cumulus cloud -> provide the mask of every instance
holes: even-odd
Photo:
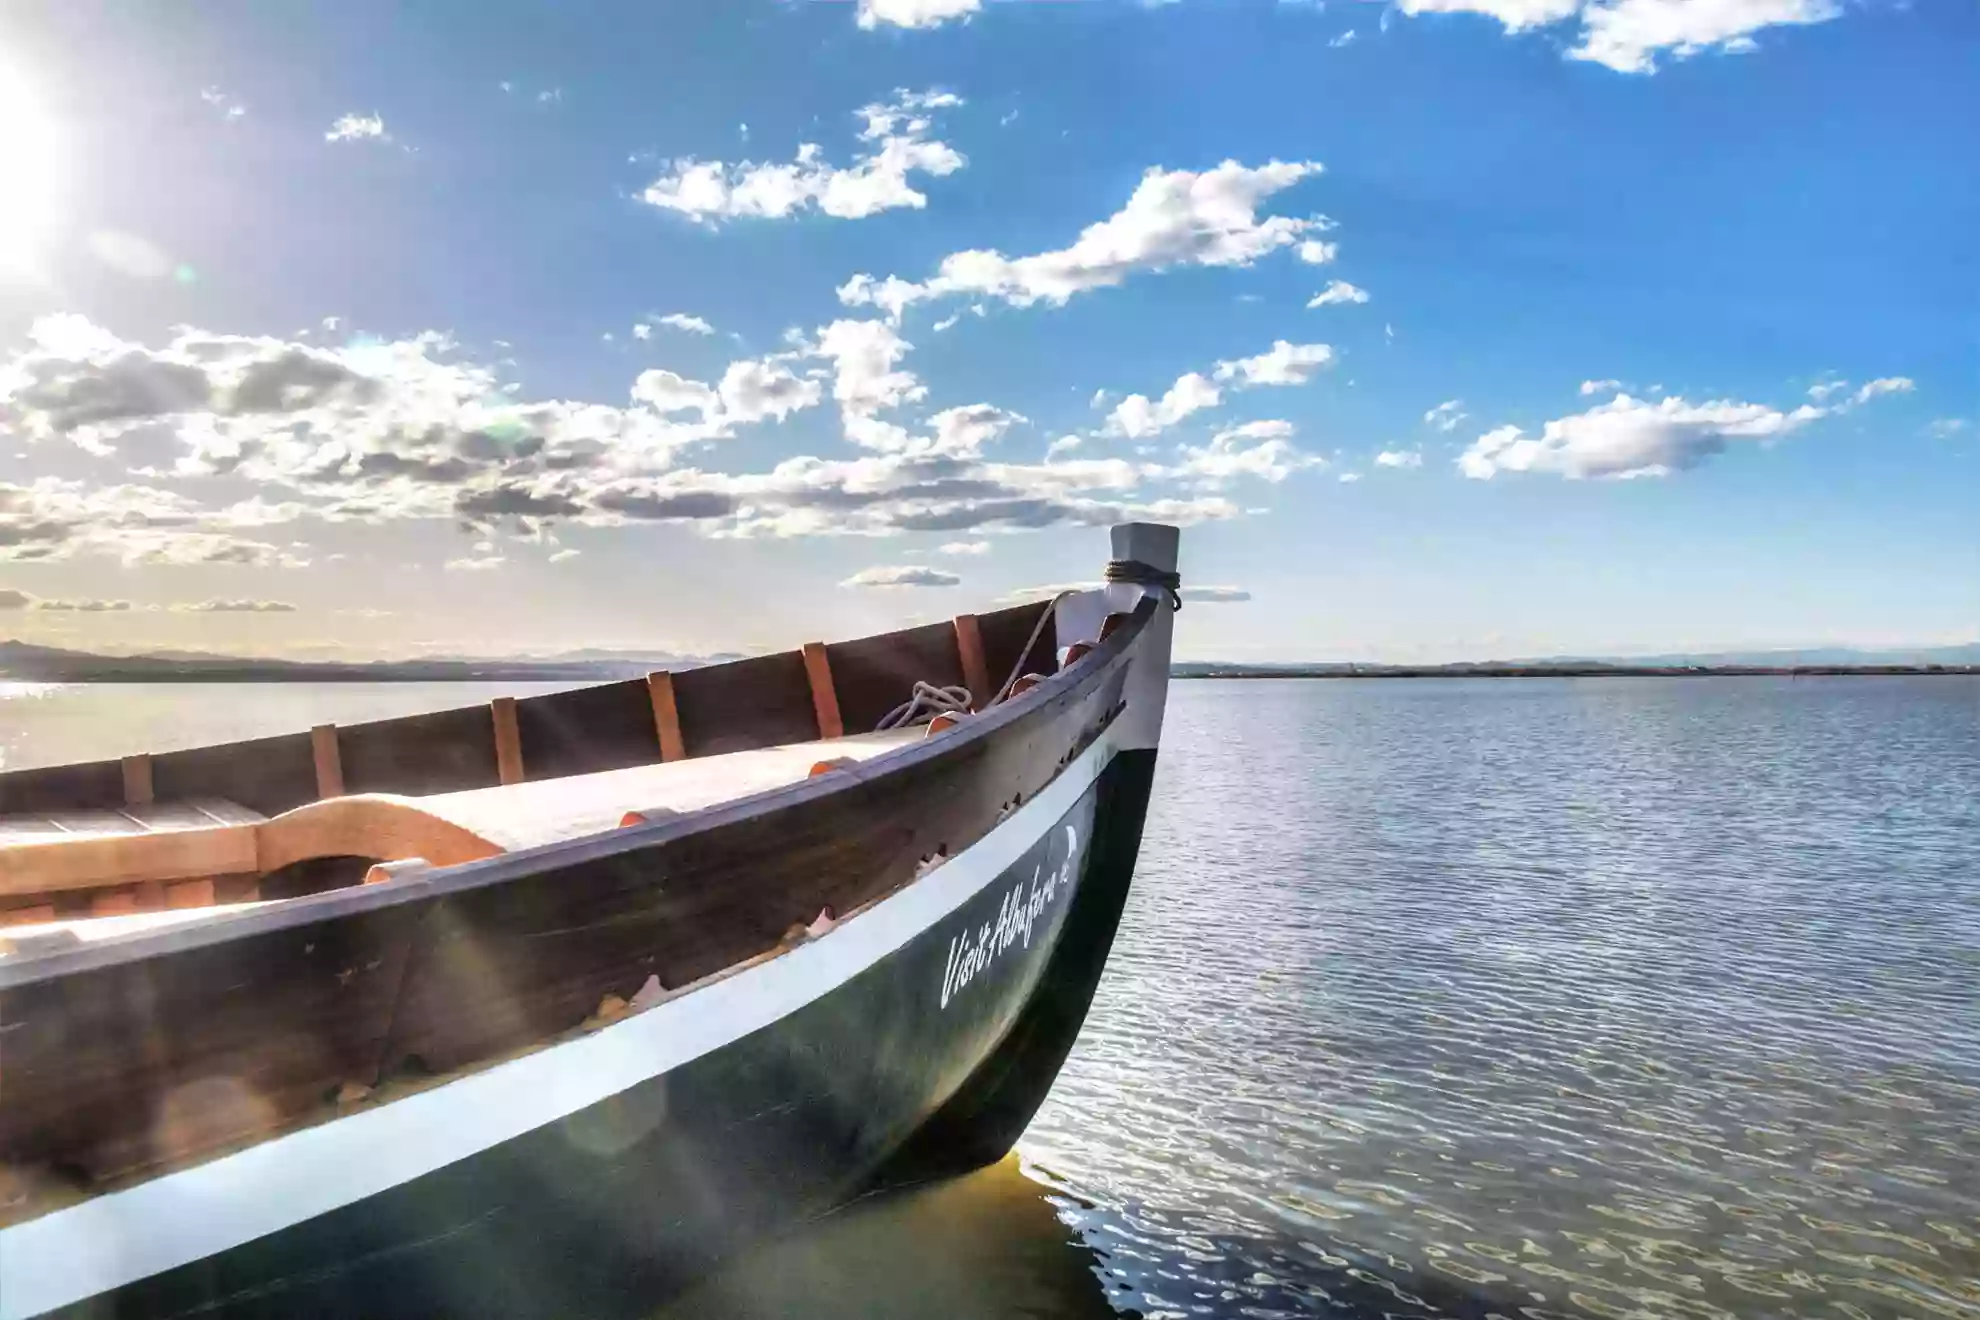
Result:
[[[370,140],[391,141],[381,117],[377,114],[363,115],[348,113],[337,119],[324,135],[326,141],[335,142]]]
[[[934,27],[951,20],[967,18],[981,9],[982,0],[859,0],[856,21],[861,28],[870,29],[885,25],[914,29]]]
[[[446,571],[463,572],[475,572],[492,571],[507,561],[500,554],[480,554],[449,559],[442,565]]]
[[[864,106],[857,114],[864,121],[858,135],[863,147],[850,166],[830,165],[818,144],[804,143],[789,163],[742,161],[734,164],[685,158],[675,161],[639,195],[644,202],[708,225],[734,218],[785,218],[811,209],[836,218],[863,218],[894,208],[922,208],[928,199],[911,184],[910,175],[946,176],[964,167],[965,157],[946,144],[930,137],[933,112],[962,105],[960,97],[939,90],[916,93],[902,90],[888,103]]]
[[[1423,417],[1423,422],[1441,432],[1451,432],[1469,415],[1462,411],[1462,399],[1449,399],[1426,411]]]
[[[1305,263],[1317,265],[1330,263],[1337,258],[1339,251],[1339,244],[1315,239],[1308,239],[1299,243],[1296,250],[1299,260]]]
[[[1281,339],[1265,352],[1252,357],[1221,361],[1213,367],[1214,379],[1199,372],[1184,373],[1158,401],[1141,394],[1129,394],[1113,407],[1106,420],[1106,432],[1135,440],[1158,434],[1198,412],[1221,404],[1224,390],[1215,382],[1222,381],[1237,389],[1305,384],[1319,367],[1329,364],[1335,356],[1330,346],[1322,344],[1296,345]],[[1076,436],[1054,443],[1053,449],[1074,447]],[[1092,401],[1096,407],[1105,403],[1106,391],[1097,391]]]
[[[1579,387],[1579,394],[1584,397],[1619,389],[1623,387],[1623,382],[1615,379],[1596,379],[1594,380],[1584,380]]]
[[[657,318],[658,323],[686,332],[706,336],[714,334],[714,327],[703,317],[675,312]]]
[[[1127,395],[1108,415],[1107,427],[1112,432],[1134,440],[1158,433],[1200,410],[1216,406],[1221,400],[1221,390],[1207,378],[1198,372],[1189,372],[1178,378],[1160,400],[1152,402],[1142,394]]]
[[[728,366],[716,390],[722,406],[721,417],[742,425],[770,418],[781,421],[792,413],[817,404],[823,395],[819,381],[797,376],[787,365],[773,361],[738,361]]]
[[[1343,280],[1334,280],[1321,292],[1313,296],[1305,306],[1310,309],[1333,305],[1364,304],[1370,301],[1371,295],[1365,290]]]
[[[1258,215],[1262,203],[1322,169],[1318,162],[1274,162],[1251,168],[1232,160],[1205,171],[1149,169],[1121,211],[1084,229],[1070,247],[1013,258],[995,250],[967,250],[944,257],[934,277],[919,283],[859,274],[838,290],[843,303],[882,307],[895,317],[911,302],[960,295],[994,298],[1019,307],[1045,301],[1059,306],[1080,292],[1119,285],[1134,273],[1188,266],[1224,267],[1247,266],[1275,250],[1297,244],[1309,231],[1327,227],[1325,220]]]
[[[241,598],[237,599],[211,599],[195,603],[173,605],[171,609],[177,612],[196,613],[295,613],[298,607],[291,603],[279,600]]]
[[[1422,454],[1417,451],[1384,450],[1376,455],[1374,462],[1377,466],[1391,468],[1419,468],[1422,464]]]
[[[1324,458],[1302,452],[1290,442],[1296,428],[1289,422],[1281,420],[1263,420],[1246,423],[1215,434],[1206,446],[1181,448],[1178,473],[1215,487],[1233,477],[1248,476],[1277,484],[1299,469],[1326,466]]]
[[[1480,436],[1457,460],[1461,471],[1468,477],[1486,480],[1501,472],[1551,472],[1571,479],[1661,476],[1695,467],[1736,441],[1777,439],[1826,414],[1826,410],[1808,404],[1785,412],[1761,404],[1723,400],[1694,404],[1675,396],[1655,404],[1620,393],[1611,401],[1577,414],[1547,422],[1540,437],[1529,437],[1518,426],[1504,426]]]
[[[991,548],[990,542],[983,540],[962,542],[947,542],[938,547],[938,553],[955,556],[979,556],[987,554]]]
[[[1184,585],[1178,592],[1183,601],[1193,603],[1235,603],[1248,601],[1253,598],[1250,590],[1230,585]]]
[[[875,566],[863,569],[841,582],[840,586],[858,588],[947,587],[960,584],[961,578],[956,574],[943,570],[925,566],[906,565],[902,566]]]
[[[1621,73],[1650,74],[1656,71],[1658,57],[1665,55],[1683,59],[1708,51],[1740,53],[1755,49],[1754,33],[1773,26],[1818,24],[1839,17],[1844,10],[1840,0],[1398,0],[1406,14],[1466,12],[1492,17],[1511,34],[1579,19],[1579,42],[1566,52],[1570,58],[1594,62]]]
[[[1327,344],[1294,344],[1278,339],[1268,351],[1253,357],[1218,362],[1213,376],[1220,381],[1235,381],[1240,388],[1264,385],[1298,385],[1306,383],[1317,370],[1332,363],[1335,356],[1333,349]]]
[[[1770,26],[1819,24],[1841,16],[1843,6],[1835,0],[1614,0],[1585,6],[1581,42],[1568,53],[1573,58],[1595,62],[1619,72],[1645,74],[1656,72],[1656,56],[1666,53],[1681,59],[1712,50],[1739,54],[1755,48],[1754,33]]]

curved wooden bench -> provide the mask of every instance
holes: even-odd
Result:
[[[235,806],[231,822],[223,803],[188,812],[186,805],[157,807],[150,825],[134,813],[99,813],[100,819],[44,820],[39,830],[24,818],[0,818],[0,906],[8,899],[240,876],[264,876],[300,862],[345,856],[382,864],[419,859],[433,866],[452,866],[517,849],[609,831],[633,813],[694,811],[805,778],[822,754],[849,761],[864,760],[921,738],[920,728],[906,729],[425,797],[365,794],[324,799],[264,820]],[[202,903],[216,901],[209,885]]]

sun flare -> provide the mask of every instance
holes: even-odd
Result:
[[[0,65],[0,280],[36,279],[42,275],[45,250],[53,237],[62,182],[59,133],[53,121],[46,113],[36,89],[17,70]]]

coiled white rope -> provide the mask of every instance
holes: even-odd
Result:
[[[910,699],[895,708],[878,723],[876,732],[927,722],[940,713],[968,713],[973,697],[966,686],[958,685],[943,687],[916,680]]]
[[[972,696],[965,685],[943,687],[917,680],[908,701],[895,708],[876,725],[876,732],[919,723],[925,723],[942,713],[967,714],[971,709]],[[1033,631],[1021,649],[1016,663],[1009,676],[985,707],[993,706],[1004,700],[1023,675],[1026,661],[1042,636],[1046,624],[1054,617],[1058,603],[1067,597],[1079,593],[1065,590],[1052,598],[1041,612]]]

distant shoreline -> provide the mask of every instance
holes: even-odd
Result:
[[[1750,677],[1907,676],[1980,675],[1980,665],[1959,665],[1647,666],[1585,665],[1326,666],[1305,668],[1285,667],[1260,668],[1240,666],[1221,667],[1192,665],[1171,670],[1174,679],[1312,679],[1529,678]]]
[[[595,684],[641,676],[616,669],[587,669],[571,666],[492,665],[304,665],[204,667],[185,669],[91,667],[87,673],[0,673],[0,681],[76,685],[139,684],[353,684],[477,682]],[[1206,667],[1194,664],[1172,670],[1174,680],[1198,680],[1538,678],[1980,676],[1980,665],[1648,666],[1333,666],[1301,668]]]

